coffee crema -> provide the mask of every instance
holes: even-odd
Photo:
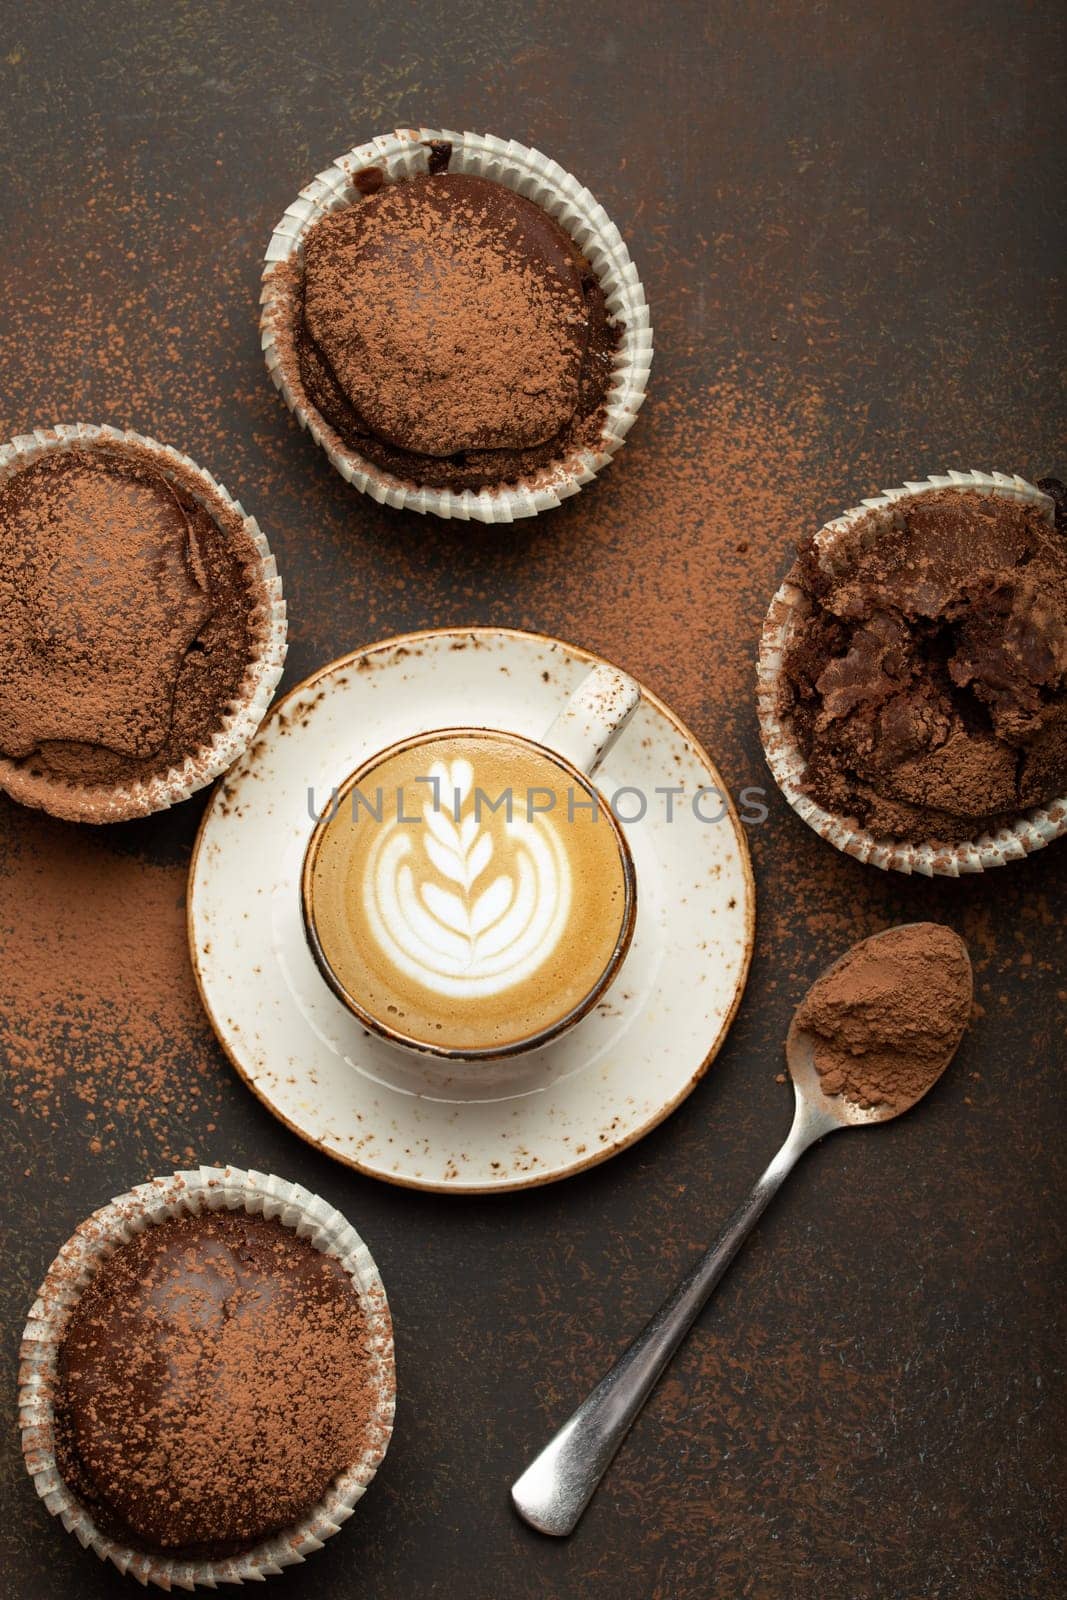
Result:
[[[613,974],[632,927],[634,890],[628,851],[612,815],[590,782],[531,743],[505,734],[466,731],[411,740],[355,774],[336,798],[313,840],[303,872],[305,917],[316,953],[335,988],[357,1012],[407,1043],[444,1052],[487,1054],[534,1043],[593,1002]]]

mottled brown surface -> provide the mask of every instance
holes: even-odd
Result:
[[[371,1449],[376,1399],[366,1317],[346,1269],[276,1219],[226,1212],[174,1217],[134,1235],[102,1266],[76,1306],[57,1358],[59,1379],[55,1421],[56,1461],[67,1485],[89,1508],[96,1525],[118,1541],[176,1558],[238,1554],[308,1515],[335,1478]]]
[[[476,0],[414,6],[72,4],[61,11],[7,6],[0,61],[5,287],[0,343],[1,435],[58,419],[130,423],[198,458],[256,513],[277,552],[293,614],[289,683],[344,649],[408,627],[474,620],[543,628],[609,654],[668,699],[707,741],[734,789],[765,781],[750,687],[758,625],[797,535],[883,484],[949,466],[1001,467],[1035,476],[1064,465],[1062,254],[1063,30],[1052,7],[981,3],[556,5]],[[56,1247],[95,1203],[175,1161],[232,1159],[302,1181],[344,1209],[373,1246],[395,1308],[400,1392],[397,1433],[383,1471],[349,1528],[301,1571],[272,1582],[290,1596],[464,1597],[468,1600],[1044,1600],[1057,1592],[1057,1443],[1062,1435],[1066,844],[979,881],[928,883],[883,877],[835,854],[773,797],[767,824],[750,831],[761,906],[751,985],[724,1053],[692,1098],[646,1142],[584,1177],[525,1195],[456,1203],[376,1185],[313,1155],[243,1090],[200,1021],[179,937],[185,865],[202,805],[91,835],[1,804],[0,1016],[12,1073],[4,1317],[9,1396],[21,1319]],[[409,120],[486,129],[538,144],[586,181],[625,233],[651,301],[658,348],[647,409],[601,484],[527,528],[482,531],[396,515],[353,494],[294,425],[265,378],[256,333],[259,254],[299,185],[350,143]],[[773,1150],[789,1122],[779,1043],[804,984],[852,939],[915,917],[947,921],[970,941],[981,1012],[950,1072],[916,1115],[809,1156],[693,1334],[573,1541],[550,1544],[510,1517],[506,1482],[643,1320]],[[10,1424],[5,1435],[4,1593],[34,1600],[131,1592],[51,1523],[23,1478]],[[125,981],[95,981],[91,916],[52,933],[41,903],[62,907],[61,873],[97,892],[158,902],[162,937],[143,953],[100,915]],[[33,1008],[17,966],[30,938],[63,963],[44,1008]],[[65,1068],[42,1096],[42,1051]],[[112,1114],[125,1059],[129,1112]]]

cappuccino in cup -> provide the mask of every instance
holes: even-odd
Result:
[[[314,829],[301,880],[305,926],[315,959],[335,993],[366,1026],[396,1043],[446,1056],[470,1059],[500,1057],[546,1043],[587,1013],[615,976],[633,935],[636,889],[630,850],[610,809],[587,776],[563,754],[512,733],[453,728],[413,737],[376,756],[347,779]]]

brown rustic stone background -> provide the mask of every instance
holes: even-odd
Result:
[[[379,4],[66,2],[33,8],[5,0],[0,45],[3,302],[0,311],[0,437],[62,419],[132,424],[200,459],[257,514],[276,551],[292,610],[289,683],[346,649],[407,628],[470,621],[536,627],[607,653],[664,695],[706,740],[733,789],[762,781],[750,672],[760,617],[797,536],[877,487],[951,466],[1064,471],[1064,25],[1056,6],[971,0],[785,1]],[[131,1592],[50,1522],[22,1475],[13,1426],[14,1353],[25,1310],[54,1251],[88,1210],[136,1180],[193,1160],[235,1160],[300,1180],[344,1209],[373,1246],[395,1307],[400,1386],[396,1437],[383,1471],[346,1533],[275,1588],[288,1596],[536,1600],[1044,1600],[1062,1591],[1063,1261],[1067,844],[980,881],[931,883],[884,877],[835,855],[774,798],[766,825],[750,831],[759,895],[758,951],[739,1019],[717,1065],[683,1108],[642,1144],[584,1177],[528,1194],[468,1202],[399,1191],[349,1173],[291,1137],[238,1083],[201,1018],[183,947],[183,880],[202,800],[160,818],[99,832],[61,826],[0,801],[0,1009],[5,1087],[3,1594],[22,1600]],[[275,219],[316,169],[370,134],[415,121],[490,130],[538,145],[588,182],[626,236],[648,291],[658,343],[650,399],[624,451],[598,486],[532,525],[489,531],[399,516],[353,494],[296,428],[266,380],[256,337],[259,260]],[[641,1323],[772,1153],[789,1123],[789,1092],[775,1081],[787,1019],[810,977],[852,940],[891,922],[930,915],[970,940],[982,1010],[951,1073],[914,1118],[812,1154],[755,1236],[637,1427],[578,1534],[566,1544],[539,1539],[510,1516],[506,1483]]]

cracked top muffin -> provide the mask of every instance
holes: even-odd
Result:
[[[961,843],[1010,822],[1021,812],[1067,794],[1067,542],[1061,486],[1045,480],[1057,506],[1054,521],[1039,504],[944,487],[897,503],[887,528],[873,515],[854,521],[828,545],[809,538],[787,580],[804,594],[782,663],[778,691],[778,714],[788,720],[807,765],[800,786],[822,807],[879,835],[910,842]]]

